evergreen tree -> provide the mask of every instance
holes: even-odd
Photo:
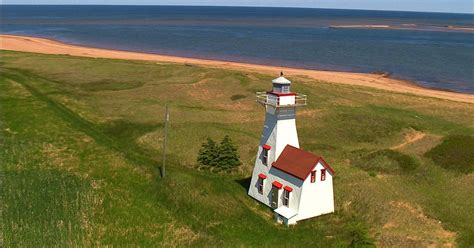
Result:
[[[207,142],[202,144],[201,148],[199,151],[197,160],[200,165],[204,167],[207,167],[216,166],[218,155],[218,147],[215,141],[208,137]]]
[[[212,172],[226,171],[231,170],[235,168],[241,164],[237,149],[235,145],[232,141],[229,136],[226,135],[223,139],[220,144],[218,144],[210,138],[207,138],[207,142],[203,143],[200,150],[198,154],[197,161],[201,168],[209,169]]]
[[[237,151],[237,148],[228,135],[226,135],[221,142],[218,148],[219,153],[218,154],[218,163],[217,165],[219,170],[230,170],[237,167],[241,164],[239,155]]]

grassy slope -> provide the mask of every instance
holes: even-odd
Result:
[[[368,227],[370,235],[381,245],[419,245],[457,243],[463,246],[474,244],[474,215],[472,211],[474,177],[449,171],[435,165],[424,153],[440,143],[441,137],[453,134],[474,135],[474,105],[393,93],[365,88],[329,84],[293,76],[294,90],[309,95],[309,105],[298,113],[298,129],[303,149],[323,155],[336,170],[335,188],[337,213],[303,222],[290,229],[275,225],[271,219],[271,212],[246,196],[246,179],[250,175],[263,119],[263,111],[253,100],[254,92],[267,89],[273,76],[181,65],[43,55],[2,51],[0,91],[1,158],[2,198],[4,202],[2,218],[3,240],[5,245],[81,244],[198,245],[297,245],[348,245],[353,238],[352,227],[358,223]],[[192,168],[201,142],[208,136],[220,139],[227,133],[239,144],[244,165],[236,175],[208,175]],[[161,146],[163,106],[166,102],[171,106],[170,165],[166,179],[160,180],[158,170]],[[403,142],[412,133],[423,134],[423,138],[396,149],[396,153],[409,155],[419,167],[412,171],[389,168],[397,165],[390,156],[373,158],[380,150],[389,149]],[[365,161],[368,165],[374,161],[385,169],[357,167]]]

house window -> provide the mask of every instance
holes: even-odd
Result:
[[[322,169],[321,172],[321,181],[325,181],[326,177],[326,169]]]
[[[273,182],[271,192],[271,207],[274,209],[278,208],[278,201],[279,191],[281,188],[281,184],[277,182]]]
[[[275,186],[273,184],[271,192],[271,207],[274,209],[278,208],[278,193],[279,189]]]
[[[258,181],[258,192],[261,194],[263,194],[263,180],[265,179],[259,178]]]
[[[284,206],[288,207],[289,205],[289,201],[290,191],[289,191],[285,188],[285,189],[283,193],[283,202],[282,202]]]
[[[314,183],[316,180],[316,171],[312,171],[311,174],[311,183]]]
[[[257,188],[259,193],[262,194],[263,194],[264,179],[265,180],[267,178],[266,175],[262,174],[259,174],[257,184]]]
[[[282,86],[282,88],[281,92],[284,93],[289,93],[290,89],[290,88],[289,84],[288,86]]]

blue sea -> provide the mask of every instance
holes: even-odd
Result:
[[[46,37],[69,43],[95,47],[192,57],[314,69],[362,72],[388,72],[395,78],[410,80],[421,86],[474,94],[474,31],[450,30],[446,27],[474,27],[474,14],[458,14],[322,9],[286,8],[151,6],[88,6],[44,5],[40,6],[0,5],[1,33]],[[351,28],[332,28],[341,25],[388,25],[400,28],[395,29]]]

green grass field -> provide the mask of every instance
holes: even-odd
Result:
[[[276,76],[187,65],[76,57],[0,51],[0,136],[1,227],[0,246],[10,247],[79,246],[223,246],[346,247],[352,244],[372,243],[382,246],[410,247],[451,245],[470,248],[474,243],[474,176],[472,172],[474,161],[474,105],[354,86],[332,84],[301,77],[291,77],[293,90],[308,95],[309,105],[298,112],[298,130],[302,148],[323,156],[336,169],[335,186],[336,213],[304,221],[289,229],[272,221],[272,211],[247,196],[246,192],[263,123],[264,111],[254,100],[254,92],[271,88],[270,80]],[[196,169],[196,156],[201,144],[208,137],[220,140],[228,134],[238,145],[243,164],[234,174],[211,174]],[[164,107],[167,103],[170,107],[171,119],[170,124],[167,178],[160,178]],[[448,165],[452,158],[457,165]]]

